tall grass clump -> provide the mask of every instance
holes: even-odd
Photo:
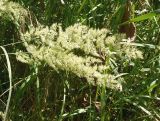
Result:
[[[135,0],[134,2],[130,0],[118,0],[114,1],[96,0],[39,0],[35,1],[31,0],[4,0],[0,2],[0,45],[3,49],[5,53],[1,50],[0,61],[0,120],[25,121],[32,121],[36,120],[41,121],[104,121],[134,121],[140,120],[149,121],[160,121],[160,85],[159,81],[160,69],[160,30],[159,25],[160,21],[158,1],[146,0]]]

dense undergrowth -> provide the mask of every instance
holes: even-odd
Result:
[[[147,121],[160,120],[160,44],[160,18],[157,10],[160,6],[159,1],[149,0],[136,0],[132,1],[122,0],[109,1],[101,0],[82,0],[78,1],[74,0],[39,0],[35,1],[31,0],[14,0],[10,1],[4,0],[0,2],[0,45],[1,49],[0,64],[0,119],[16,121],[61,121],[63,120],[74,121]],[[132,23],[121,24],[130,19]],[[126,38],[133,34],[132,38]],[[140,19],[135,17],[140,15]]]

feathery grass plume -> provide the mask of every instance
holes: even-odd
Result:
[[[114,73],[110,74],[108,70],[112,70],[109,61],[114,60],[115,61],[126,56],[127,56],[129,60],[139,58],[137,49],[127,45],[123,46],[119,43],[122,38],[122,35],[111,35],[109,29],[94,29],[80,24],[76,24],[67,28],[63,31],[60,24],[53,24],[50,28],[40,25],[37,27],[30,26],[28,32],[26,32],[25,25],[27,13],[25,9],[24,9],[19,5],[15,3],[11,2],[7,2],[2,4],[0,11],[0,16],[3,19],[8,20],[14,24],[15,26],[19,28],[19,33],[21,38],[24,42],[24,45],[29,53],[29,55],[22,53],[24,52],[17,53],[19,60],[26,63],[32,63],[35,59],[37,63],[42,61],[47,63],[53,68],[57,70],[64,70],[73,73],[79,77],[84,77],[89,83],[101,85],[104,84],[111,88],[121,88],[121,83],[115,79]]]
[[[59,24],[53,24],[50,28],[46,27],[40,26],[36,28],[31,28],[30,31],[23,35],[21,40],[26,41],[24,44],[28,52],[32,55],[34,59],[45,62],[55,69],[65,70],[71,72],[75,74],[79,77],[85,77],[88,82],[95,85],[96,84],[100,85],[104,84],[111,88],[118,89],[122,87],[121,83],[115,80],[115,76],[110,73],[105,73],[111,69],[109,63],[107,63],[107,60],[112,59],[116,61],[116,56],[121,56],[124,52],[128,57],[133,58],[126,53],[126,47],[125,49],[120,45],[120,41],[117,37],[121,38],[121,35],[109,35],[110,30],[104,29],[93,29],[86,26],[80,24],[76,24],[67,28],[64,32]],[[132,49],[134,48],[129,48]]]
[[[1,2],[0,5],[1,5],[0,9],[1,17],[5,19],[6,18],[7,18],[13,21],[14,22],[19,22],[19,24],[22,24],[25,20],[24,21],[25,17],[23,16],[27,16],[27,12],[23,7],[18,4],[14,2]]]
[[[29,21],[28,14],[27,10],[26,10],[21,6],[18,4],[14,2],[2,1],[0,1],[0,26],[1,30],[0,35],[0,39],[3,40],[6,38],[8,39],[12,39],[15,38],[15,39],[19,38],[19,32],[23,32],[24,33],[27,29],[27,24],[31,23]],[[5,43],[4,41],[2,44]]]
[[[0,111],[0,120],[3,121],[4,119],[4,113]],[[10,119],[6,119],[6,121],[13,121]]]

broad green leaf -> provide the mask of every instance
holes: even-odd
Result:
[[[127,21],[123,23],[119,25],[122,25],[127,24],[131,22],[136,22],[143,21],[144,20],[154,18],[152,17],[159,15],[155,12],[150,12],[152,13],[148,13],[137,17],[133,18],[128,21]]]
[[[129,20],[129,22],[137,22],[141,21],[152,18],[153,17],[157,15],[156,13],[148,13],[143,15],[142,15],[135,18]]]

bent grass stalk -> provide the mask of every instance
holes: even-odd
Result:
[[[5,112],[4,117],[4,121],[6,121],[9,108],[10,100],[11,100],[12,86],[12,75],[11,66],[10,62],[9,57],[6,50],[3,46],[0,46],[0,47],[3,51],[5,55],[7,61],[7,65],[8,69],[7,68],[8,72],[10,84],[9,87],[9,93],[7,103]]]

